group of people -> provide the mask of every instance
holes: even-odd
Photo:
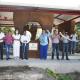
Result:
[[[52,59],[54,59],[54,55],[56,51],[56,57],[59,61],[59,58],[60,60],[59,55],[60,50],[59,52],[59,47],[60,39],[63,43],[62,48],[63,48],[62,55],[62,59],[64,59],[64,55],[66,55],[66,60],[69,60],[68,56],[69,52],[68,49],[69,51],[69,41],[70,43],[70,51],[73,55],[75,53],[76,45],[77,37],[76,33],[74,33],[69,36],[67,32],[66,31],[63,35],[61,32],[57,32],[59,31],[55,29],[53,32],[53,34],[51,34],[49,30],[45,30],[43,29],[41,34],[39,38],[39,47],[40,55],[40,59],[45,59],[46,61],[47,57],[48,47],[49,42],[49,38],[51,39],[52,43]],[[22,59],[28,59],[29,43],[31,40],[31,38],[32,36],[30,31],[25,30],[22,35],[20,35],[18,29],[16,29],[14,34],[11,33],[11,31],[8,31],[5,35],[0,29],[0,59],[3,59],[3,46],[5,43],[5,47],[6,59],[9,60],[10,58],[10,50],[12,46],[13,48],[12,53],[13,51],[13,57],[16,58],[20,58],[20,55]]]
[[[64,60],[64,56],[66,55],[66,60],[69,60],[69,56],[68,58],[69,52],[71,53],[69,54],[74,54],[76,49],[77,38],[77,34],[75,32],[70,35],[68,35],[68,32],[64,32],[63,35],[60,31],[59,33],[57,29],[56,28],[53,32],[53,34],[50,33],[49,30],[43,30],[41,35],[39,39],[40,43],[40,58],[43,59],[47,59],[47,55],[48,47],[49,39],[51,39],[52,43],[52,59],[54,59],[54,55],[56,52],[56,57],[58,61],[60,58],[59,56],[60,52],[60,47],[59,44],[61,40],[62,42],[62,46],[61,44],[62,50],[62,58],[60,59]],[[70,46],[69,48],[69,44],[70,42]],[[70,51],[69,50],[70,48]]]
[[[6,59],[9,60],[10,58],[11,48],[13,47],[12,53],[13,51],[13,57],[16,58],[20,58],[20,51],[23,52],[21,54],[21,58],[24,59],[28,59],[28,55],[27,52],[28,54],[29,43],[31,39],[31,33],[28,31],[26,29],[22,35],[20,35],[18,29],[16,29],[14,34],[11,33],[11,31],[8,31],[5,35],[1,30],[0,33],[0,59],[3,59],[3,46],[5,43],[5,47]],[[3,45],[3,43],[4,43],[4,44]],[[21,46],[21,47],[20,48],[20,46]],[[21,49],[22,50],[20,50],[20,49]]]

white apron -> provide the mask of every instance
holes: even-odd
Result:
[[[18,57],[19,59],[20,53],[20,41],[17,41],[20,40],[20,34],[16,34],[18,35],[13,35],[14,40],[13,45],[13,55],[14,57]],[[18,40],[16,40],[17,38]]]

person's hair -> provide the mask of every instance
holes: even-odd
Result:
[[[65,32],[65,34],[68,34],[68,32]]]
[[[47,29],[42,28],[42,30],[46,30]]]
[[[0,31],[3,31],[1,29],[0,27]]]
[[[53,24],[52,27],[55,27],[55,24]]]
[[[74,34],[77,32],[73,31],[73,35]]]
[[[11,30],[8,30],[6,33],[6,34],[11,33]]]
[[[24,29],[23,34],[26,33],[26,29],[25,31]]]
[[[18,30],[19,33],[19,29],[15,29],[15,32]]]
[[[55,33],[57,30],[54,30]]]
[[[45,29],[42,29],[42,32],[44,30],[45,32]]]

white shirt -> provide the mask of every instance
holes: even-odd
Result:
[[[26,35],[22,35],[21,38],[21,42],[24,43],[29,43],[31,40],[31,33],[28,31],[26,31]]]
[[[32,36],[30,32],[28,31],[26,31],[26,36],[27,36],[31,39]]]
[[[71,37],[72,37],[72,41],[78,42],[77,41],[77,34],[72,34]]]
[[[69,41],[69,36],[68,35],[64,37],[63,38],[63,43],[68,43]]]
[[[3,42],[3,39],[5,36],[3,32],[1,32],[0,35],[0,42]]]
[[[62,36],[63,43],[69,43],[67,42],[71,41],[71,38],[70,40],[68,35],[63,35],[60,31],[60,35]]]

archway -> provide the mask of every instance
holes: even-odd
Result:
[[[32,36],[31,40],[34,41],[38,39],[39,39],[40,36],[42,32],[42,28],[39,22],[31,22],[33,21],[29,22],[24,26],[23,30],[29,30],[31,32]]]
[[[28,12],[24,11],[19,11],[21,12],[18,11],[14,12],[14,24],[16,28],[20,28],[19,29],[22,34],[23,28],[28,22],[40,22],[38,23],[42,26],[40,27],[51,29],[53,24],[53,19],[54,21],[53,16],[53,14],[51,14],[44,12],[40,11],[40,12],[26,11]]]

